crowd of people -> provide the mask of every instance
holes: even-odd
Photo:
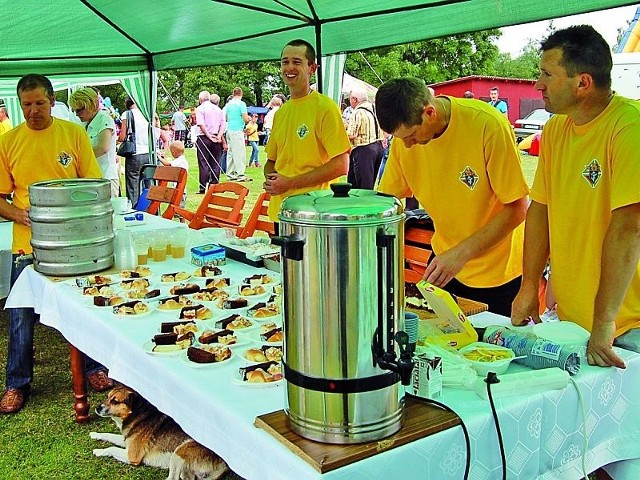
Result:
[[[507,105],[492,88],[490,103],[477,100],[470,91],[461,98],[435,94],[418,78],[395,78],[384,83],[377,92],[374,105],[361,89],[351,90],[347,115],[333,100],[311,88],[311,79],[318,67],[314,47],[305,40],[291,40],[282,50],[279,69],[290,98],[272,97],[263,124],[266,139],[263,189],[271,195],[268,215],[277,223],[281,201],[292,195],[325,188],[345,175],[354,187],[377,190],[401,198],[415,197],[434,220],[433,254],[423,278],[460,296],[487,303],[490,311],[510,317],[515,326],[540,321],[538,289],[545,268],[550,264],[559,319],[575,321],[591,332],[586,356],[590,365],[626,367],[613,345],[640,352],[640,196],[636,158],[640,136],[640,103],[616,95],[611,89],[612,58],[607,42],[592,27],[582,25],[554,32],[541,43],[540,75],[536,84],[548,111],[554,114],[547,124],[532,189],[527,186],[507,114]],[[54,178],[100,177],[110,179],[113,195],[121,194],[116,172],[116,138],[125,143],[130,131],[135,131],[135,147],[125,160],[125,189],[133,204],[140,194],[137,175],[142,164],[149,163],[149,141],[170,152],[159,156],[160,163],[189,169],[184,153],[189,134],[197,150],[200,194],[225,173],[228,180],[244,181],[247,164],[246,140],[252,148],[248,166],[260,166],[257,153],[259,135],[258,116],[249,114],[239,86],[221,109],[219,95],[203,90],[198,97],[199,105],[186,115],[183,105],[173,114],[169,128],[161,128],[156,118],[153,139],[148,138],[148,121],[129,97],[119,131],[114,120],[101,108],[97,92],[90,88],[77,90],[68,101],[83,125],[53,118],[55,99],[50,81],[41,75],[27,75],[18,82],[17,92],[26,122],[4,133],[7,112],[0,106],[0,214],[14,222],[12,282],[31,261],[28,185],[35,181]],[[23,407],[33,375],[33,326],[37,317],[32,309],[10,309],[6,389],[0,401],[0,413],[14,413]],[[87,358],[87,378],[96,391],[112,385],[105,368]]]

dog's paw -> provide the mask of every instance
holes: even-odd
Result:
[[[90,438],[94,440],[100,440],[101,438],[101,434],[98,432],[90,432]]]
[[[93,451],[92,451],[94,456],[101,457],[108,456],[106,449],[93,449]]]

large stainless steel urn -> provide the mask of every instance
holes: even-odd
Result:
[[[279,215],[280,235],[273,240],[282,247],[282,262],[284,313],[284,353],[283,364],[286,383],[286,412],[291,429],[305,438],[330,443],[355,443],[371,441],[391,435],[401,428],[403,420],[403,403],[398,383],[408,383],[412,365],[410,353],[406,350],[407,336],[401,330],[403,323],[403,266],[398,255],[403,237],[404,214],[400,202],[395,198],[367,190],[350,189],[350,184],[335,184],[330,191],[316,191],[290,197],[284,201]]]

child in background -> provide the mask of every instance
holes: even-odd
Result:
[[[166,159],[164,155],[159,155],[159,160],[162,165],[169,166],[180,167],[186,170],[188,174],[189,164],[184,155],[185,147],[183,141],[172,141],[169,145],[169,150],[173,158],[172,160]],[[185,208],[187,193],[186,185],[180,205],[181,208]]]
[[[257,119],[258,119],[258,114],[252,114],[250,121],[246,126],[244,130],[250,146],[252,147],[252,151],[251,156],[249,162],[250,167],[253,163],[256,167],[260,167],[258,156],[259,152],[258,145],[259,139]]]

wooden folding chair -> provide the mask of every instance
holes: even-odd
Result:
[[[196,212],[191,212],[181,208],[175,210],[177,214],[187,220],[189,228],[198,229],[210,227],[229,227],[234,228],[239,231],[242,218],[242,210],[245,204],[246,198],[249,192],[248,188],[236,182],[224,182],[210,185],[203,198]]]
[[[405,243],[404,247],[405,267],[405,281],[409,281],[415,283],[421,279],[432,255],[431,242],[434,232],[419,225],[405,227]]]
[[[268,208],[270,197],[269,193],[263,191],[259,196],[251,212],[248,217],[245,225],[238,235],[239,238],[246,238],[253,235],[256,230],[264,231],[270,235],[270,236],[275,234],[274,222],[268,217]]]
[[[175,209],[179,207],[186,187],[187,177],[187,171],[181,167],[165,166],[157,166],[153,176],[153,183],[149,188],[147,198],[151,203],[145,211],[150,214],[157,215],[162,204],[166,204],[167,207],[161,216],[166,219],[173,219],[175,213]]]

